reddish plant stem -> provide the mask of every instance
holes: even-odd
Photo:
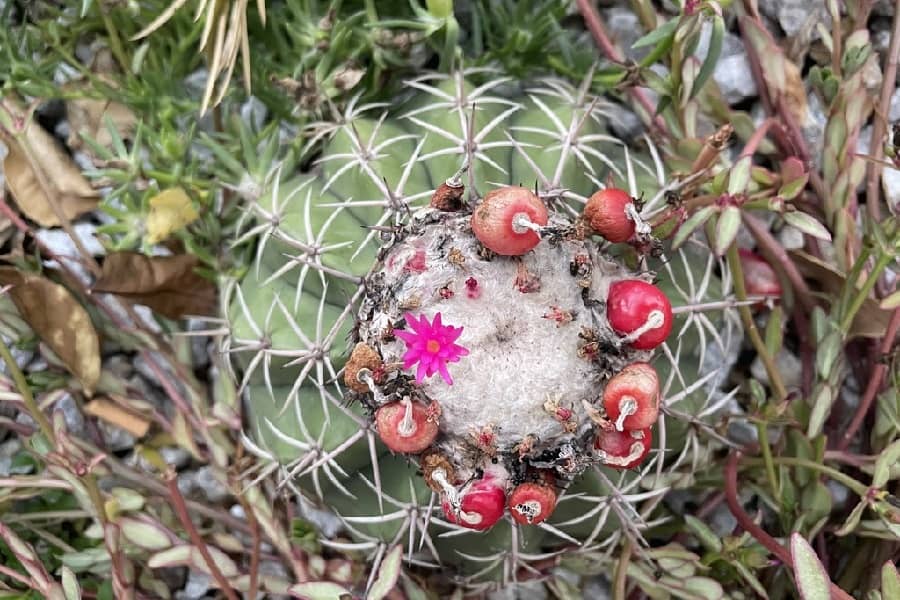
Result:
[[[745,512],[738,499],[738,487],[737,476],[738,464],[742,454],[740,451],[731,451],[727,459],[724,471],[725,497],[728,506],[740,526],[782,562],[793,569],[793,563],[790,551],[779,543],[763,529],[753,521],[749,514]],[[852,596],[830,581],[831,598],[839,600],[853,600]]]
[[[811,156],[801,131],[782,95],[771,99],[759,59],[747,33],[744,19],[750,19],[756,22],[761,29],[766,29],[758,13],[755,9],[755,3],[745,0],[744,9],[748,12],[748,16],[737,20],[750,65],[752,75],[767,114],[780,120],[784,128],[776,128],[774,132],[774,139],[782,153],[786,156],[796,156],[809,166]],[[814,169],[810,169],[809,182],[813,189],[822,201],[827,197],[827,191],[819,173]]]
[[[869,162],[868,167],[866,190],[866,203],[869,214],[874,221],[880,221],[881,215],[878,184],[882,171],[882,166],[879,161],[884,158],[883,141],[887,127],[887,114],[890,108],[891,97],[895,87],[898,65],[900,58],[900,0],[895,0],[895,6],[891,38],[884,65],[882,87],[878,104],[878,109],[875,113],[870,148],[874,161]]]
[[[740,154],[741,158],[754,155],[759,145],[768,133],[770,128],[778,124],[777,120],[773,117],[769,117],[764,120],[747,141],[743,149]]]
[[[590,0],[577,0],[576,3],[587,28],[590,32],[595,42],[601,51],[609,60],[620,64],[625,62],[625,57],[612,42],[607,34],[597,9]],[[669,132],[665,123],[659,115],[655,116],[655,108],[644,90],[638,87],[629,87],[628,92],[642,107],[646,112],[648,117],[659,131],[668,136]]]
[[[253,507],[244,495],[240,492],[241,478],[230,478],[231,488],[238,490],[236,496],[243,509],[250,528],[252,543],[249,571],[249,583],[246,597],[250,600],[256,600],[259,589],[259,576],[258,572],[261,550],[261,529]],[[238,445],[234,461],[234,465],[240,465],[244,458],[244,445]]]
[[[851,422],[835,448],[840,451],[845,451],[861,426],[869,412],[879,391],[888,368],[887,360],[879,360],[873,368],[863,395]],[[894,344],[900,325],[900,308],[895,309],[879,348],[879,352],[882,358],[886,358]]]
[[[166,476],[166,481],[172,505],[179,519],[189,536],[191,543],[196,547],[221,590],[228,600],[239,600],[237,595],[213,559],[205,542],[192,522],[183,497],[178,489],[175,471],[169,471]]]
[[[785,275],[791,283],[797,295],[798,301],[805,310],[812,311],[816,304],[811,291],[797,268],[781,244],[771,234],[765,224],[743,210],[742,215],[744,224],[754,237],[760,249],[773,266],[783,270]]]
[[[0,564],[0,575],[3,575],[24,585],[30,589],[35,589],[37,586],[26,576],[10,568]]]

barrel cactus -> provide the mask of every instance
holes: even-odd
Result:
[[[434,576],[478,589],[537,575],[563,553],[612,549],[625,536],[638,541],[664,491],[687,481],[709,447],[696,438],[715,410],[716,366],[734,337],[735,319],[725,310],[728,284],[714,275],[718,261],[691,248],[669,251],[650,232],[652,216],[665,208],[666,174],[652,145],[639,156],[607,133],[603,100],[555,79],[524,87],[485,71],[425,76],[408,83],[409,96],[393,107],[348,105],[342,116],[309,128],[311,143],[322,145],[310,170],[296,176],[274,168],[267,180],[243,187],[252,209],[240,244],[253,244],[256,260],[224,296],[231,331],[225,343],[244,393],[247,418],[245,444],[260,460],[260,470],[247,474],[249,485],[273,473],[305,502],[323,505],[339,516],[351,541],[324,539],[326,545],[369,552],[377,561],[391,545],[403,544],[410,566],[442,568]],[[629,190],[612,218],[590,202],[602,188]],[[631,244],[612,244],[598,234],[615,215],[614,230]]]

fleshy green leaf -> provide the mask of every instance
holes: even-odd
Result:
[[[690,515],[685,515],[685,523],[688,528],[708,550],[716,552],[721,552],[723,548],[722,544],[719,538],[708,526],[698,519]]]
[[[828,379],[841,352],[842,348],[842,337],[839,331],[831,331],[819,344],[816,355],[816,365],[818,372],[823,379]]]
[[[786,213],[782,216],[786,222],[804,233],[826,241],[831,241],[832,237],[827,228],[817,220],[808,214],[798,211],[791,211]]]
[[[728,206],[722,212],[719,217],[716,228],[715,239],[715,253],[720,256],[724,255],[735,239],[739,230],[741,221],[741,213],[739,208],[734,206]]]
[[[867,505],[866,501],[862,501],[853,509],[839,530],[835,531],[835,535],[840,536],[844,536],[853,532],[858,526],[864,511]]]
[[[873,478],[873,486],[877,488],[881,488],[889,481],[891,468],[896,465],[900,459],[900,440],[896,440],[881,452],[876,462]]]
[[[400,545],[396,545],[386,554],[379,569],[379,573],[377,578],[373,583],[368,596],[372,600],[383,600],[395,586],[400,574],[403,547]]]
[[[678,231],[675,235],[673,241],[673,248],[676,249],[682,245],[693,232],[707,221],[712,215],[716,211],[716,207],[711,206],[707,206],[698,210],[679,227]]]
[[[900,289],[882,300],[880,304],[880,307],[885,310],[892,310],[900,307]]]
[[[896,598],[900,598],[900,576],[896,567],[891,561],[887,561],[883,566],[881,573],[882,582],[881,587],[882,598],[887,599]]]
[[[798,590],[803,600],[828,600],[830,596],[829,585],[830,581],[824,567],[818,558],[815,552],[805,538],[797,532],[791,535],[791,552]]]
[[[729,178],[727,191],[729,195],[736,195],[745,193],[750,182],[750,178],[752,162],[752,156],[746,156],[739,159],[730,170],[729,174]]]
[[[675,33],[676,28],[680,19],[670,19],[670,20],[640,38],[631,45],[635,49],[656,44],[667,38],[673,38]]]
[[[62,574],[61,580],[66,600],[81,600],[82,595],[80,586],[74,573],[69,567],[64,566],[61,568]]]
[[[694,80],[691,90],[690,98],[695,97],[703,87],[709,78],[713,73],[716,65],[720,57],[723,43],[725,30],[724,19],[719,15],[715,15],[713,22],[708,52],[698,74]]]
[[[295,597],[301,598],[305,600],[345,600],[353,597],[346,588],[335,583],[320,581],[318,582],[308,582],[295,584],[289,588],[289,592]]]

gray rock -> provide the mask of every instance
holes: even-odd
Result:
[[[778,240],[786,250],[799,249],[803,248],[804,244],[804,236],[801,231],[789,225],[785,225],[777,232],[776,237]]]
[[[184,474],[184,478],[190,481],[191,491],[200,491],[210,503],[218,503],[227,498],[230,494],[228,490],[215,478],[210,467],[204,466],[196,471]],[[182,477],[179,477],[179,489],[181,489],[181,483]]]
[[[114,452],[118,452],[130,449],[134,447],[136,441],[135,437],[126,431],[118,427],[109,424],[102,420],[97,419],[97,423],[98,427],[102,433],[108,449]]]
[[[179,447],[167,447],[169,446],[160,448],[159,452],[164,461],[175,468],[180,469],[185,467],[190,463],[191,455],[187,450]]]
[[[176,593],[175,596],[178,600],[198,600],[204,597],[211,588],[211,578],[205,574],[192,570],[189,571],[187,581],[183,590]]]
[[[856,151],[861,154],[869,154],[871,149],[871,140],[873,129],[872,125],[868,125],[860,131],[857,142]]]
[[[644,126],[640,119],[633,111],[626,107],[616,103],[611,102],[603,105],[601,109],[604,115],[606,115],[608,127],[617,138],[627,143],[632,140],[637,140],[644,130]]]
[[[746,53],[742,51],[727,55],[723,54],[716,66],[713,76],[728,103],[733,104],[758,95],[758,91],[750,70],[750,65]],[[736,38],[727,33],[729,37]]]
[[[192,365],[194,369],[206,369],[210,363],[210,357],[212,350],[210,346],[211,339],[207,336],[191,336],[190,340]],[[187,329],[194,332],[209,329],[209,323],[201,319],[188,319]]]
[[[122,379],[128,379],[133,374],[133,368],[131,359],[125,355],[117,354],[106,359],[103,366],[104,370],[108,371],[114,375]]]
[[[343,525],[340,519],[330,511],[318,507],[314,505],[301,496],[298,496],[297,503],[298,514],[304,519],[313,524],[323,537],[328,538],[334,538],[343,529]]]
[[[838,508],[845,505],[850,498],[850,490],[843,485],[828,478],[825,483],[825,484],[831,494],[834,507]]]
[[[209,74],[206,68],[200,68],[186,77],[183,82],[185,91],[194,96],[202,97],[209,75]]]
[[[490,600],[545,600],[548,596],[547,590],[542,581],[524,581],[515,585],[511,585],[499,590],[488,593],[487,598]]]
[[[11,340],[4,335],[2,338],[3,343],[9,348],[16,364],[20,369],[25,370],[26,366],[34,360],[35,356],[35,352],[28,350],[23,350],[14,346],[15,340]],[[7,374],[7,367],[4,361],[0,361],[0,373]]]
[[[807,111],[805,123],[801,124],[802,133],[807,142],[810,152],[817,167],[821,166],[822,149],[824,142],[824,134],[827,122],[827,116],[822,102],[817,94],[813,93],[807,93]]]
[[[882,186],[888,206],[892,214],[896,215],[900,214],[900,170],[889,168],[884,168],[882,174]]]
[[[713,512],[705,518],[705,523],[717,534],[722,538],[732,535],[737,525],[737,520],[725,504],[719,504]]]
[[[633,43],[645,34],[637,16],[632,10],[618,6],[601,11],[602,18],[607,27],[611,40],[622,49],[627,58],[638,61],[649,52],[650,46],[636,49],[632,48]]]
[[[240,109],[241,118],[251,124],[256,131],[261,130],[266,120],[268,111],[266,106],[255,96],[251,96],[248,100],[243,103]]]
[[[41,229],[35,232],[35,237],[55,254],[61,257],[79,258],[80,254],[75,244],[66,232],[60,229]],[[105,249],[96,236],[96,226],[91,223],[84,222],[74,224],[72,228],[80,244],[93,256],[100,256],[105,254]]]
[[[775,357],[775,364],[783,378],[783,382],[788,389],[800,387],[802,366],[800,359],[795,354],[783,348]],[[757,357],[751,365],[751,375],[765,385],[770,383],[768,375],[762,361]]]
[[[137,355],[133,361],[134,368],[144,379],[154,385],[159,385],[159,377],[149,361],[142,355]],[[154,363],[161,369],[164,376],[168,376],[171,381],[178,381],[178,378],[160,353],[153,353]]]
[[[894,14],[894,10],[895,4],[894,0],[878,0],[873,7],[873,14],[880,16],[892,17]]]
[[[71,394],[64,393],[54,405],[54,410],[58,410],[62,412],[63,416],[68,432],[73,435],[79,436],[83,434],[84,426],[84,418],[77,404]]]
[[[713,76],[727,102],[733,104],[757,95],[758,91],[750,69],[750,65],[744,44],[740,38],[726,31],[723,41],[721,54],[714,71]],[[711,24],[707,22],[703,27],[700,40],[695,55],[701,61],[705,60],[709,50],[709,44],[712,28]]]
[[[588,579],[584,582],[583,593],[583,598],[590,598],[596,600],[608,600],[612,599],[610,582],[604,576],[596,576]]]
[[[18,453],[22,447],[21,443],[18,438],[13,438],[0,444],[0,476],[7,477],[13,474],[20,474],[19,470],[12,468],[12,462],[14,455]]]
[[[827,9],[825,0],[760,0],[758,4],[761,12],[778,23],[787,36],[796,36],[812,19],[813,25],[811,30],[812,38],[817,40],[818,34],[815,30],[814,23],[821,22],[830,28],[831,19]]]
[[[895,121],[900,120],[900,86],[894,92],[891,97],[888,119],[891,123]]]
[[[756,428],[745,418],[740,418],[747,413],[736,399],[732,398],[726,405],[723,411],[736,416],[736,418],[731,419],[728,425],[727,434],[727,438],[740,445],[756,444],[759,440]]]

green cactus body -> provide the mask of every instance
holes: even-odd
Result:
[[[412,332],[405,313],[433,316],[439,310],[468,319],[464,300],[469,278],[482,277],[484,289],[518,280],[515,269],[560,269],[568,273],[542,292],[547,298],[578,282],[575,255],[584,256],[596,270],[582,282],[587,294],[604,296],[611,281],[651,276],[629,271],[584,235],[578,220],[584,200],[610,177],[621,186],[638,181],[652,213],[663,196],[652,156],[631,157],[621,142],[606,136],[594,97],[555,80],[523,92],[500,78],[480,86],[457,74],[422,78],[410,83],[411,98],[393,115],[351,106],[339,122],[320,125],[313,131],[326,142],[313,171],[296,178],[277,178],[254,204],[256,235],[243,236],[257,245],[256,261],[228,297],[231,334],[226,344],[242,377],[248,417],[247,446],[293,489],[339,514],[358,547],[374,551],[386,544],[404,544],[413,565],[444,567],[444,573],[472,585],[513,582],[522,567],[551,558],[560,547],[604,547],[626,526],[638,531],[645,523],[632,505],[665,492],[651,482],[686,461],[691,428],[670,418],[660,422],[653,440],[657,449],[678,447],[674,463],[661,450],[638,471],[617,471],[602,466],[594,451],[591,412],[573,404],[571,429],[546,427],[532,449],[522,448],[508,432],[515,430],[516,415],[465,427],[450,399],[442,400],[445,419],[438,411],[416,422],[413,410],[432,410],[425,396],[439,395],[440,375],[413,383],[414,368],[401,368],[403,346],[390,330]],[[468,214],[491,189],[509,184],[535,188],[551,214],[538,249],[521,257],[493,257],[473,236]],[[665,396],[690,415],[701,413],[709,403],[702,360],[709,337],[728,337],[734,318],[680,316],[664,353],[655,358]],[[455,525],[467,515],[466,494],[495,480],[503,495],[525,479],[546,475],[559,496],[558,508],[544,524],[515,525],[508,513],[484,532]],[[721,299],[727,290],[704,261],[685,260],[679,252],[656,275],[675,306]],[[401,407],[402,427],[425,431],[440,423],[438,439],[425,441],[450,472],[422,465],[418,452],[393,454],[380,440],[372,416],[392,402]],[[629,362],[649,359],[652,353],[625,346],[590,364],[595,403],[607,379]],[[465,165],[463,206],[459,214],[427,208],[432,192]],[[342,368],[359,342],[367,352],[348,380]],[[482,448],[480,436],[488,425],[497,427],[496,448]],[[599,334],[616,344],[616,336],[606,324]],[[438,277],[446,277],[453,290],[439,290]],[[551,342],[556,327],[543,321],[534,326],[546,327]],[[544,393],[526,409],[540,412]],[[567,325],[592,323],[583,313]],[[570,344],[574,374],[581,368]],[[481,388],[489,398],[491,376]],[[559,414],[543,414],[552,426]],[[470,389],[460,383],[443,391]],[[561,467],[573,455],[570,472]],[[477,330],[471,321],[457,324]]]

